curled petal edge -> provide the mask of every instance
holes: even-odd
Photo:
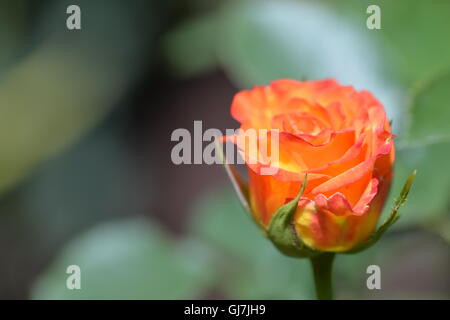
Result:
[[[414,170],[408,178],[405,183],[401,191],[399,197],[395,201],[392,209],[388,217],[378,229],[372,233],[372,235],[365,241],[361,243],[352,249],[342,253],[352,254],[360,252],[367,249],[375,244],[390,227],[400,218],[399,211],[400,207],[405,203],[413,182],[417,174],[417,170]]]

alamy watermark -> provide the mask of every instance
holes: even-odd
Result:
[[[238,129],[227,129],[223,132],[216,128],[209,128],[203,132],[203,128],[202,121],[194,121],[193,135],[188,129],[182,128],[175,129],[171,135],[171,141],[178,142],[172,149],[171,154],[171,159],[173,163],[177,165],[184,164],[223,164],[224,162],[228,164],[240,164],[259,165],[261,175],[272,175],[278,172],[278,167],[273,165],[279,163],[279,131],[274,129],[255,129],[251,128],[246,130]],[[231,137],[241,152],[235,152],[236,148],[233,143],[224,143],[223,136]],[[206,141],[207,145],[203,146]],[[243,154],[244,158],[240,155]]]
[[[81,28],[81,10],[79,6],[77,5],[69,5],[66,10],[66,13],[70,15],[66,18],[66,25],[67,29],[72,30],[80,30]]]
[[[69,265],[66,270],[66,273],[70,275],[66,278],[66,285],[67,289],[72,290],[76,289],[79,290],[81,289],[81,268],[77,265]]]
[[[377,29],[377,30],[381,29],[381,10],[379,6],[377,5],[369,5],[367,8],[366,13],[371,15],[367,18],[366,23],[366,25],[369,30],[372,30]]]
[[[381,288],[381,270],[379,266],[377,265],[369,265],[366,270],[366,273],[370,275],[367,279],[366,281],[366,285],[369,290],[373,290],[375,289],[380,290]]]

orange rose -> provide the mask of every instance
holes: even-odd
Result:
[[[238,138],[241,133],[228,139],[236,143],[249,169],[249,203],[255,219],[266,229],[279,208],[297,196],[306,172],[308,176],[306,188],[300,199],[293,221],[297,237],[310,248],[322,251],[339,252],[347,251],[368,238],[375,229],[391,183],[394,154],[393,135],[382,104],[368,91],[356,91],[353,87],[340,85],[335,80],[309,81],[302,82],[288,79],[274,81],[267,87],[259,87],[239,92],[234,98],[231,109],[232,116],[241,123],[241,129],[267,129],[267,136],[258,138],[258,149],[264,143],[273,144],[271,130],[278,130],[278,159],[263,158],[256,161]],[[261,174],[261,168],[276,169],[272,175]]]

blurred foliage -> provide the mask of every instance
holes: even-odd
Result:
[[[102,219],[127,215],[136,210],[138,200],[136,196],[137,190],[133,184],[134,174],[130,157],[126,152],[126,148],[117,131],[117,121],[113,118],[108,118],[108,123],[96,129],[65,152],[48,161],[38,169],[33,178],[22,188],[22,206],[25,210],[24,217],[36,230],[37,241],[45,245],[58,242],[90,225],[97,223]]]
[[[0,56],[0,78],[2,69],[8,66],[11,62],[19,49],[22,39],[25,35],[25,1],[23,0],[18,0],[13,2],[8,0],[0,0],[0,41],[1,45]]]
[[[98,121],[111,106],[116,96],[111,94],[111,89],[118,93],[123,81],[102,72],[94,65],[86,69],[86,62],[80,64],[79,56],[67,59],[72,55],[70,51],[64,51],[49,45],[38,50],[19,66],[15,67],[3,80],[0,84],[0,149],[2,156],[0,162],[0,192],[22,179],[38,163],[62,147],[75,138]],[[46,75],[45,81],[42,81],[42,74]],[[69,76],[70,82],[65,81]],[[58,104],[58,108],[53,107]]]
[[[417,0],[413,1],[405,0],[353,0],[336,2],[332,0],[327,0],[326,3],[330,4],[338,11],[343,13],[345,18],[349,17],[359,25],[365,28],[367,16],[366,10],[369,5],[376,4],[381,7],[381,30],[375,31],[364,28],[365,35],[373,41],[379,40],[382,57],[387,66],[386,71],[389,75],[407,86],[413,85],[418,81],[429,78],[449,68],[450,64],[450,43],[442,40],[446,37],[446,33],[450,28],[450,2],[446,0]]]
[[[405,218],[400,220],[402,224],[422,223],[426,225],[430,223],[436,223],[436,220],[448,219],[450,207],[449,193],[450,187],[450,173],[444,169],[450,161],[450,126],[448,122],[450,118],[450,73],[447,72],[419,85],[413,90],[410,98],[411,102],[407,113],[404,137],[400,144],[400,148],[397,153],[396,170],[396,179],[394,179],[394,190],[398,189],[403,181],[411,171],[417,168],[419,172],[408,200],[407,207],[400,209]]]
[[[52,4],[41,18],[43,22],[36,34],[41,40],[22,58],[7,69],[0,79],[0,170],[0,193],[15,185],[26,176],[42,161],[73,141],[100,121],[119,99],[130,80],[135,75],[137,65],[129,62],[136,62],[140,55],[139,51],[146,42],[136,37],[141,26],[134,21],[133,13],[139,13],[143,5],[129,6],[120,1],[77,1],[87,13],[83,23],[90,26],[81,32],[72,32],[57,25],[64,26],[66,15],[60,15],[71,2],[67,1],[59,1]]]
[[[403,183],[414,169],[418,169],[418,173],[405,206],[400,209],[401,218],[398,223],[400,225],[411,225],[421,223],[426,223],[440,217],[448,217],[449,213],[448,211],[450,203],[448,194],[450,185],[450,174],[447,170],[442,170],[450,161],[450,147],[449,143],[440,143],[421,147],[401,149],[397,151],[397,157],[395,169],[395,177],[391,193],[391,199],[387,202],[387,206],[391,205],[393,196],[396,196],[396,191],[400,189]]]
[[[140,204],[138,195],[141,191],[134,183],[137,172],[133,166],[132,159],[121,133],[123,129],[121,124],[124,114],[118,109],[97,128],[82,138],[69,149],[47,161],[17,190],[0,202],[0,252],[2,252],[2,260],[0,264],[0,297],[21,290],[22,282],[33,277],[35,272],[40,272],[57,251],[63,249],[66,242],[91,226],[107,219],[128,216],[139,211]],[[146,189],[148,196],[152,196],[151,190]]]
[[[39,299],[180,299],[193,298],[202,294],[206,287],[211,281],[214,269],[211,269],[201,246],[193,242],[185,241],[180,246],[176,246],[158,229],[141,219],[134,219],[112,222],[98,226],[74,240],[66,247],[58,258],[37,283],[32,298]],[[81,268],[82,290],[66,290],[66,280],[68,276],[65,272],[68,266],[74,264]]]
[[[98,226],[69,244],[35,286],[33,297],[37,299],[49,299],[130,298],[139,299],[156,298],[169,299],[202,297],[211,289],[230,298],[241,299],[312,299],[314,293],[309,260],[289,258],[277,251],[269,241],[264,238],[253,222],[246,214],[232,191],[228,188],[226,192],[220,190],[204,195],[194,209],[190,236],[184,238],[176,245],[156,226],[147,221],[129,219]],[[406,298],[448,298],[447,285],[439,279],[446,277],[450,261],[448,246],[429,234],[413,232],[406,236],[394,233],[384,237],[376,246],[356,255],[339,255],[336,260],[335,280],[339,298],[353,299]],[[65,283],[67,276],[64,272],[67,266],[76,263],[82,268],[82,283],[89,284],[80,290],[66,290]],[[367,278],[366,267],[372,264],[379,265],[383,271],[383,291],[369,291],[364,284]],[[407,281],[415,273],[423,273],[420,284],[412,284]],[[404,264],[409,264],[419,269],[407,269]],[[439,286],[438,292],[432,290],[433,286]],[[399,265],[399,256],[403,257]]]
[[[166,36],[163,43],[163,49],[167,58],[172,64],[176,66],[176,72],[178,76],[185,77],[195,76],[200,73],[205,73],[214,69],[217,64],[216,57],[214,54],[214,45],[213,40],[217,33],[216,18],[215,14],[211,14],[188,20]]]
[[[93,298],[108,299],[120,298],[147,299],[168,299],[199,298],[213,289],[226,296],[241,299],[313,299],[313,290],[308,261],[289,258],[281,255],[270,243],[259,234],[254,224],[245,214],[234,194],[230,193],[217,192],[206,195],[195,209],[190,236],[182,239],[175,243],[156,225],[148,221],[134,220],[121,220],[99,226],[69,243],[35,285],[33,297],[37,299],[89,299]],[[82,271],[82,283],[89,284],[80,290],[66,290],[65,281],[68,275],[63,272],[72,264],[78,264]]]
[[[411,105],[408,113],[409,119],[406,135],[407,145],[422,145],[450,141],[450,127],[449,123],[450,115],[450,69],[442,75],[435,76],[432,80],[425,83],[413,91]]]
[[[450,253],[447,243],[430,233],[417,229],[406,232],[388,232],[376,245],[365,251],[352,255],[338,255],[335,264],[335,282],[338,298],[346,299],[450,299],[448,272],[450,265]],[[366,282],[369,275],[366,271],[369,265],[378,265],[381,270],[381,290],[367,290]]]

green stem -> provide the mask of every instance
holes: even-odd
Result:
[[[333,253],[322,253],[310,259],[312,264],[317,299],[322,300],[333,300],[332,275],[332,266],[335,254]]]

